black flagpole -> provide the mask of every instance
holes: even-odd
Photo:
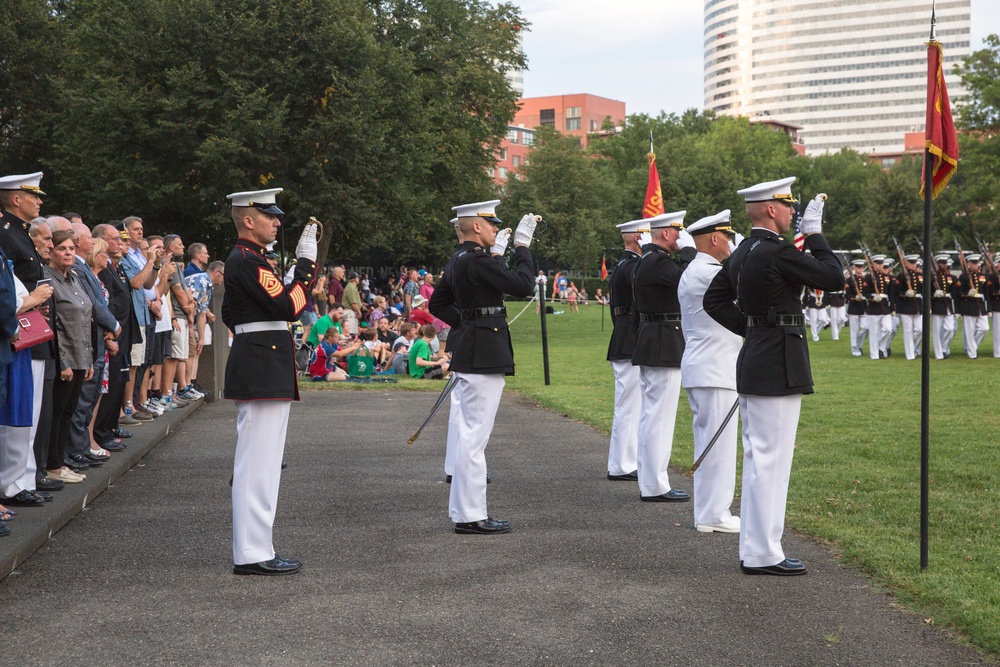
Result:
[[[920,570],[925,571],[928,567],[929,527],[929,420],[931,321],[931,282],[925,273],[922,292],[922,316],[921,401],[920,518]],[[929,149],[925,147],[924,165],[924,267],[933,267],[932,234],[933,159]],[[932,3],[932,12],[930,41],[935,41],[935,11]]]

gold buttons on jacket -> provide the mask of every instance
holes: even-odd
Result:
[[[274,345],[272,345],[272,350],[276,350],[276,346]]]

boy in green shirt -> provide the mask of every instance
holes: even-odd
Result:
[[[448,367],[447,358],[433,359],[430,347],[430,341],[436,337],[437,329],[431,323],[420,327],[420,338],[414,341],[409,353],[409,374],[415,378],[432,379],[441,378],[448,373]]]

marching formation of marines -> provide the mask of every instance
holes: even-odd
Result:
[[[958,254],[958,267],[949,254],[936,254],[930,271],[925,273],[919,254],[901,254],[898,272],[893,272],[894,261],[882,253],[851,260],[845,272],[844,286],[834,291],[805,290],[801,304],[812,329],[812,340],[818,341],[822,330],[829,325],[833,340],[839,340],[839,328],[845,320],[850,328],[850,345],[853,356],[862,356],[864,343],[867,338],[871,360],[884,359],[892,354],[891,344],[897,334],[902,337],[905,359],[915,361],[921,354],[923,294],[925,280],[931,281],[931,336],[934,359],[948,359],[951,344],[961,323],[963,352],[970,358],[977,359],[979,346],[991,330],[993,357],[1000,357],[1000,256],[990,257],[984,253]],[[842,311],[840,303],[847,303]]]

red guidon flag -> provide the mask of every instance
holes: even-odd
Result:
[[[957,168],[959,149],[943,72],[943,52],[940,42],[930,41],[928,45],[928,83],[925,134],[925,146],[932,160],[932,198],[936,198],[946,185]],[[922,182],[920,193],[923,197],[926,184]]]
[[[648,155],[649,165],[648,181],[646,194],[642,214],[642,218],[651,218],[665,213],[661,188],[654,155],[651,151]]]
[[[601,266],[601,270],[600,275],[602,281],[606,280],[608,273],[606,265],[606,258],[602,257]]]

